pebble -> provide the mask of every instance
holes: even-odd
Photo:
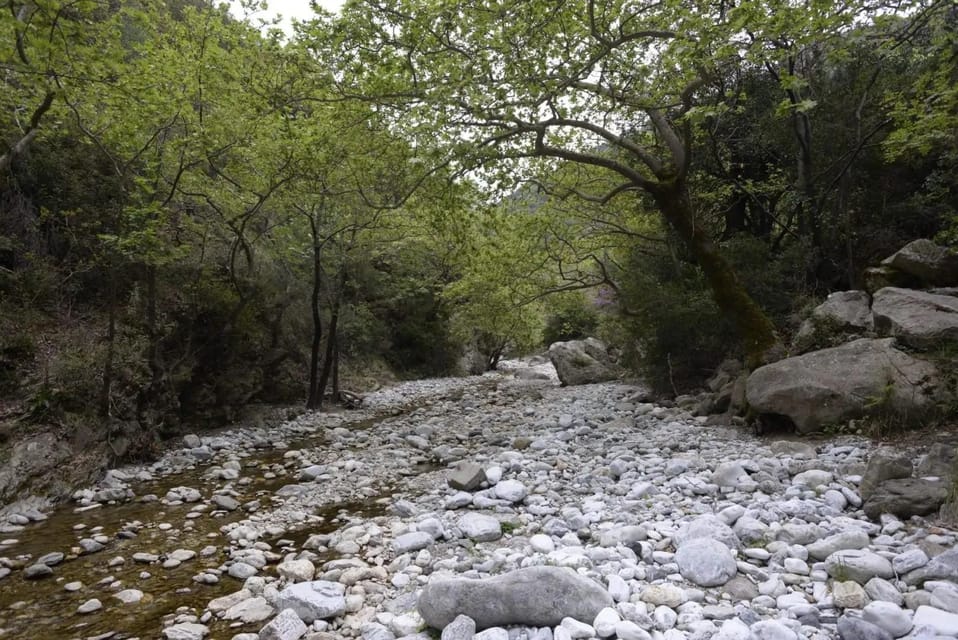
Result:
[[[152,521],[108,524],[111,506],[100,507],[96,528],[83,512],[75,513],[70,554],[95,553],[122,537],[123,553],[136,564],[163,564],[162,579],[183,580],[184,605],[206,589],[189,581],[216,585],[224,574],[244,582],[241,590],[168,616],[162,636],[168,640],[192,640],[220,634],[221,617],[257,624],[260,640],[427,638],[414,595],[435,579],[463,576],[476,581],[524,567],[555,566],[595,583],[610,604],[586,621],[567,617],[549,627],[499,625],[476,632],[474,620],[455,618],[441,630],[443,640],[554,640],[595,637],[642,640],[823,640],[841,635],[845,640],[880,640],[885,635],[923,640],[922,626],[941,636],[958,636],[958,594],[934,582],[948,576],[956,531],[889,517],[877,524],[864,517],[859,487],[872,444],[850,435],[819,444],[755,439],[742,429],[704,424],[679,407],[659,407],[637,399],[642,389],[617,383],[558,388],[545,367],[547,380],[501,376],[411,382],[368,394],[357,414],[305,414],[282,423],[194,438],[158,461],[108,476],[104,483],[77,493],[77,509],[136,499],[157,511]],[[95,586],[130,604],[149,597],[134,587],[138,571],[118,557],[101,562],[118,573]],[[69,559],[59,551],[0,565],[35,578],[53,574],[52,567]],[[60,585],[53,580],[33,586],[86,593],[79,580]],[[12,561],[18,540],[0,543]],[[376,420],[371,428],[352,428],[349,421]],[[193,531],[210,538],[192,547]],[[142,489],[136,483],[172,478]],[[93,584],[102,578],[69,575]]]

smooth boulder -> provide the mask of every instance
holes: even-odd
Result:
[[[566,617],[592,621],[603,608],[614,606],[611,596],[602,586],[567,569],[556,567],[539,566],[520,569],[499,576],[478,580],[458,578],[431,580],[423,590],[418,600],[418,610],[426,624],[437,629],[443,629],[459,615],[466,615],[475,621],[477,630],[513,625],[540,627],[555,627]]]
[[[948,248],[940,246],[928,239],[918,239],[911,242],[881,263],[886,266],[917,279],[923,284],[939,286],[953,286],[958,285],[958,253]]]
[[[880,519],[881,514],[886,513],[905,519],[915,515],[925,516],[936,512],[948,498],[949,488],[943,481],[918,478],[902,478],[883,481],[873,490],[863,506],[866,515],[874,520]]]
[[[865,415],[874,409],[893,414],[906,421],[916,421],[935,407],[938,391],[938,372],[935,366],[896,349],[894,339],[872,339],[862,338],[843,345],[782,360],[756,369],[748,378],[746,391],[749,404],[757,414],[771,414],[788,417],[800,434],[816,432],[829,425],[839,424]]]
[[[345,591],[344,585],[332,582],[319,580],[317,581],[297,583],[286,587],[279,593],[275,603],[276,608],[280,610],[291,609],[304,622],[310,625],[313,621],[338,617],[344,614],[346,610]]]
[[[549,347],[548,354],[561,383],[566,386],[595,383],[613,380],[620,376],[620,370],[612,361],[608,353],[607,347],[600,341],[594,338],[554,343]]]
[[[886,287],[875,293],[872,309],[876,329],[880,335],[895,337],[902,343],[917,350],[932,350],[938,347],[958,340],[958,297],[895,287]]]

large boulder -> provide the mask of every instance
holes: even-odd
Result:
[[[874,328],[869,295],[864,291],[854,290],[831,293],[824,302],[813,310],[809,318],[804,321],[795,337],[793,345],[797,354],[816,348],[832,346],[847,340],[847,336],[865,334]]]
[[[935,406],[939,389],[939,376],[935,366],[896,349],[894,339],[872,339],[862,338],[840,346],[785,359],[759,368],[748,377],[746,392],[749,405],[759,414],[771,414],[788,417],[800,434],[809,433],[865,415],[871,410],[880,410],[906,421],[918,420]]]
[[[539,627],[555,627],[566,617],[590,621],[604,608],[613,606],[613,600],[605,588],[569,569],[545,566],[519,569],[499,576],[478,580],[460,578],[431,580],[423,590],[418,600],[418,609],[427,625],[441,630],[459,615],[465,615],[475,620],[477,630],[493,627],[513,625]]]
[[[953,286],[958,285],[958,253],[948,248],[940,246],[927,239],[919,239],[910,243],[882,262],[884,266],[890,267],[915,278],[923,284],[937,286]]]
[[[878,485],[864,503],[863,510],[868,517],[876,520],[885,512],[903,519],[916,515],[923,516],[937,512],[949,496],[949,488],[943,481],[918,478],[899,478],[885,481]]]
[[[563,385],[574,385],[587,384],[608,381],[620,377],[621,371],[611,360],[606,345],[594,338],[554,343],[549,347],[548,354],[560,380]]]
[[[872,309],[876,329],[881,335],[892,336],[910,347],[920,350],[929,350],[949,342],[958,342],[958,297],[936,294],[909,289],[886,287],[875,293]]]

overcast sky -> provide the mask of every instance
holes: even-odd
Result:
[[[309,0],[266,0],[269,7],[268,12],[260,17],[274,16],[278,14],[283,15],[283,29],[289,33],[290,29],[291,19],[310,19],[313,15]],[[344,0],[318,0],[319,5],[332,12],[337,12]],[[234,14],[241,15],[241,11],[238,7],[238,3],[232,2]]]

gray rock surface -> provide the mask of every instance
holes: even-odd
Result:
[[[906,274],[915,278],[924,284],[929,285],[948,287],[958,285],[958,254],[950,249],[936,244],[932,241],[927,239],[917,239],[908,244],[897,252],[883,261],[882,265]]]
[[[278,610],[291,609],[304,623],[311,623],[316,620],[324,620],[343,615],[346,611],[345,588],[342,584],[320,580],[319,581],[305,582],[289,585],[278,594],[275,605]]]
[[[863,506],[866,515],[873,519],[878,519],[884,512],[901,518],[908,518],[914,515],[924,516],[937,512],[948,497],[950,486],[941,481],[917,478],[902,478],[883,481],[872,491]]]
[[[429,626],[439,629],[446,627],[459,615],[467,615],[475,621],[477,629],[509,625],[542,626],[556,626],[566,617],[592,621],[602,608],[613,606],[612,599],[603,587],[571,570],[557,567],[529,567],[482,580],[457,579],[432,579],[423,590],[418,601],[418,609],[424,620]]]
[[[941,295],[910,289],[887,287],[876,292],[872,307],[876,331],[881,335],[894,337],[903,344],[918,350],[931,350],[939,346],[958,340],[958,297]]]
[[[759,368],[748,377],[747,396],[752,409],[761,414],[772,414],[789,417],[799,433],[809,433],[865,415],[869,408],[881,405],[882,410],[915,421],[934,408],[938,391],[938,373],[934,365],[911,356],[895,348],[893,338],[880,339],[859,339],[840,346],[785,359]]]
[[[870,297],[866,291],[852,290],[831,293],[825,301],[813,310],[809,318],[803,322],[793,341],[793,353],[801,354],[811,349],[835,346],[838,341],[847,341],[848,336],[864,334],[875,328],[870,305]]]
[[[579,385],[614,380],[620,376],[621,372],[609,357],[606,345],[593,337],[588,339],[553,343],[548,350],[549,357],[563,385]]]
[[[681,546],[677,551],[674,558],[682,576],[694,584],[704,587],[713,587],[723,585],[736,575],[737,567],[728,547],[723,543],[713,539],[705,538],[691,539]]]

